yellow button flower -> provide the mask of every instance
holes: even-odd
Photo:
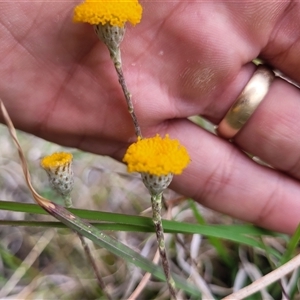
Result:
[[[73,157],[71,153],[62,152],[58,152],[45,157],[41,161],[41,165],[43,169],[47,172],[50,182],[53,188],[63,196],[69,195],[73,189],[74,181],[74,177],[72,167],[72,163]]]
[[[73,20],[76,22],[84,22],[88,23],[92,25],[96,25],[100,24],[104,25],[108,23],[113,26],[123,27],[127,21],[135,25],[140,22],[142,13],[142,7],[137,0],[117,0],[113,1],[105,0],[85,0],[85,2],[75,7]]]
[[[147,173],[151,175],[159,176],[171,174],[181,174],[183,170],[187,166],[190,161],[189,155],[185,147],[180,144],[178,140],[173,140],[167,135],[163,138],[158,135],[154,136],[156,137],[141,139],[140,137],[137,142],[130,145],[123,159],[124,162],[127,163],[129,172],[134,172]]]
[[[71,153],[63,152],[59,152],[55,153],[52,153],[54,154],[44,157],[41,161],[41,166],[45,169],[55,169],[60,166],[64,166],[71,163],[73,157]]]

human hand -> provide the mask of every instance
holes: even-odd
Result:
[[[143,3],[144,11],[142,22],[134,28],[129,26],[121,47],[123,55],[123,67],[129,89],[132,93],[136,112],[144,136],[169,133],[172,138],[177,138],[188,148],[192,162],[182,175],[174,178],[172,187],[177,191],[193,198],[208,207],[267,228],[290,233],[296,228],[300,219],[300,202],[296,198],[300,190],[298,180],[300,176],[299,166],[300,94],[299,90],[281,79],[275,80],[265,98],[248,122],[236,136],[234,145],[203,130],[186,119],[190,116],[200,114],[216,124],[220,122],[254,72],[255,67],[250,62],[258,55],[296,81],[300,81],[299,64],[299,3],[241,2],[179,2]],[[63,2],[44,2],[0,3],[1,15],[1,29],[0,96],[18,128],[58,143],[121,159],[129,143],[135,140],[133,126],[106,47],[98,40],[90,25],[72,23],[73,9],[77,1]],[[279,172],[259,166],[246,157],[239,148],[258,156],[275,167]]]

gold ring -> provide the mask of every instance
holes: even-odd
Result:
[[[262,65],[259,65],[251,78],[245,87],[229,110],[226,115],[220,123],[217,129],[217,134],[225,139],[229,139],[233,138],[244,125],[255,111],[259,104],[263,100],[267,93],[271,84],[275,77],[274,72],[267,67]]]

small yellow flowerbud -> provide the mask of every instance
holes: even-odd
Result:
[[[148,189],[151,195],[157,195],[163,192],[168,187],[172,180],[174,174],[181,174],[183,170],[187,166],[190,161],[189,155],[185,147],[180,144],[178,140],[171,140],[167,134],[163,139],[158,134],[155,137],[142,139],[138,137],[138,141],[129,146],[123,159],[123,161],[127,163],[128,172],[139,172],[145,185]]]
[[[114,61],[121,64],[120,48],[119,47],[123,39],[125,32],[125,23],[129,22],[134,25],[140,22],[142,14],[142,7],[137,0],[117,0],[113,1],[105,0],[86,0],[75,7],[73,19],[74,22],[85,22],[93,25],[96,33],[100,40],[106,44]]]
[[[59,152],[57,153],[53,153],[52,155],[44,157],[41,161],[41,165],[43,169],[47,172],[49,179],[50,183],[55,190],[64,197],[69,196],[73,188],[74,182],[74,176],[72,168],[72,161],[73,157],[72,154],[64,152]]]

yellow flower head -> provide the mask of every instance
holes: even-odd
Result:
[[[70,194],[73,188],[74,182],[74,176],[72,168],[72,161],[73,157],[72,154],[64,152],[60,152],[44,157],[41,161],[41,165],[45,170],[47,172],[48,176],[51,186],[63,196],[71,195]]]
[[[127,163],[129,172],[134,172],[147,173],[153,175],[159,176],[171,174],[181,174],[183,170],[188,164],[190,161],[189,155],[185,147],[180,144],[178,140],[171,140],[167,134],[163,139],[158,135],[154,136],[156,137],[141,139],[139,137],[137,142],[130,145],[123,159],[123,161]]]
[[[85,2],[75,7],[73,20],[76,22],[84,22],[88,23],[92,25],[96,25],[100,24],[104,25],[108,23],[113,26],[123,27],[127,21],[135,25],[140,22],[142,13],[142,6],[138,2],[138,0],[98,0],[85,0]]]
[[[63,152],[59,152],[55,153],[52,153],[54,154],[44,157],[41,161],[41,166],[46,170],[52,169],[56,169],[58,167],[69,165],[72,161],[73,156],[72,155],[71,153]]]

